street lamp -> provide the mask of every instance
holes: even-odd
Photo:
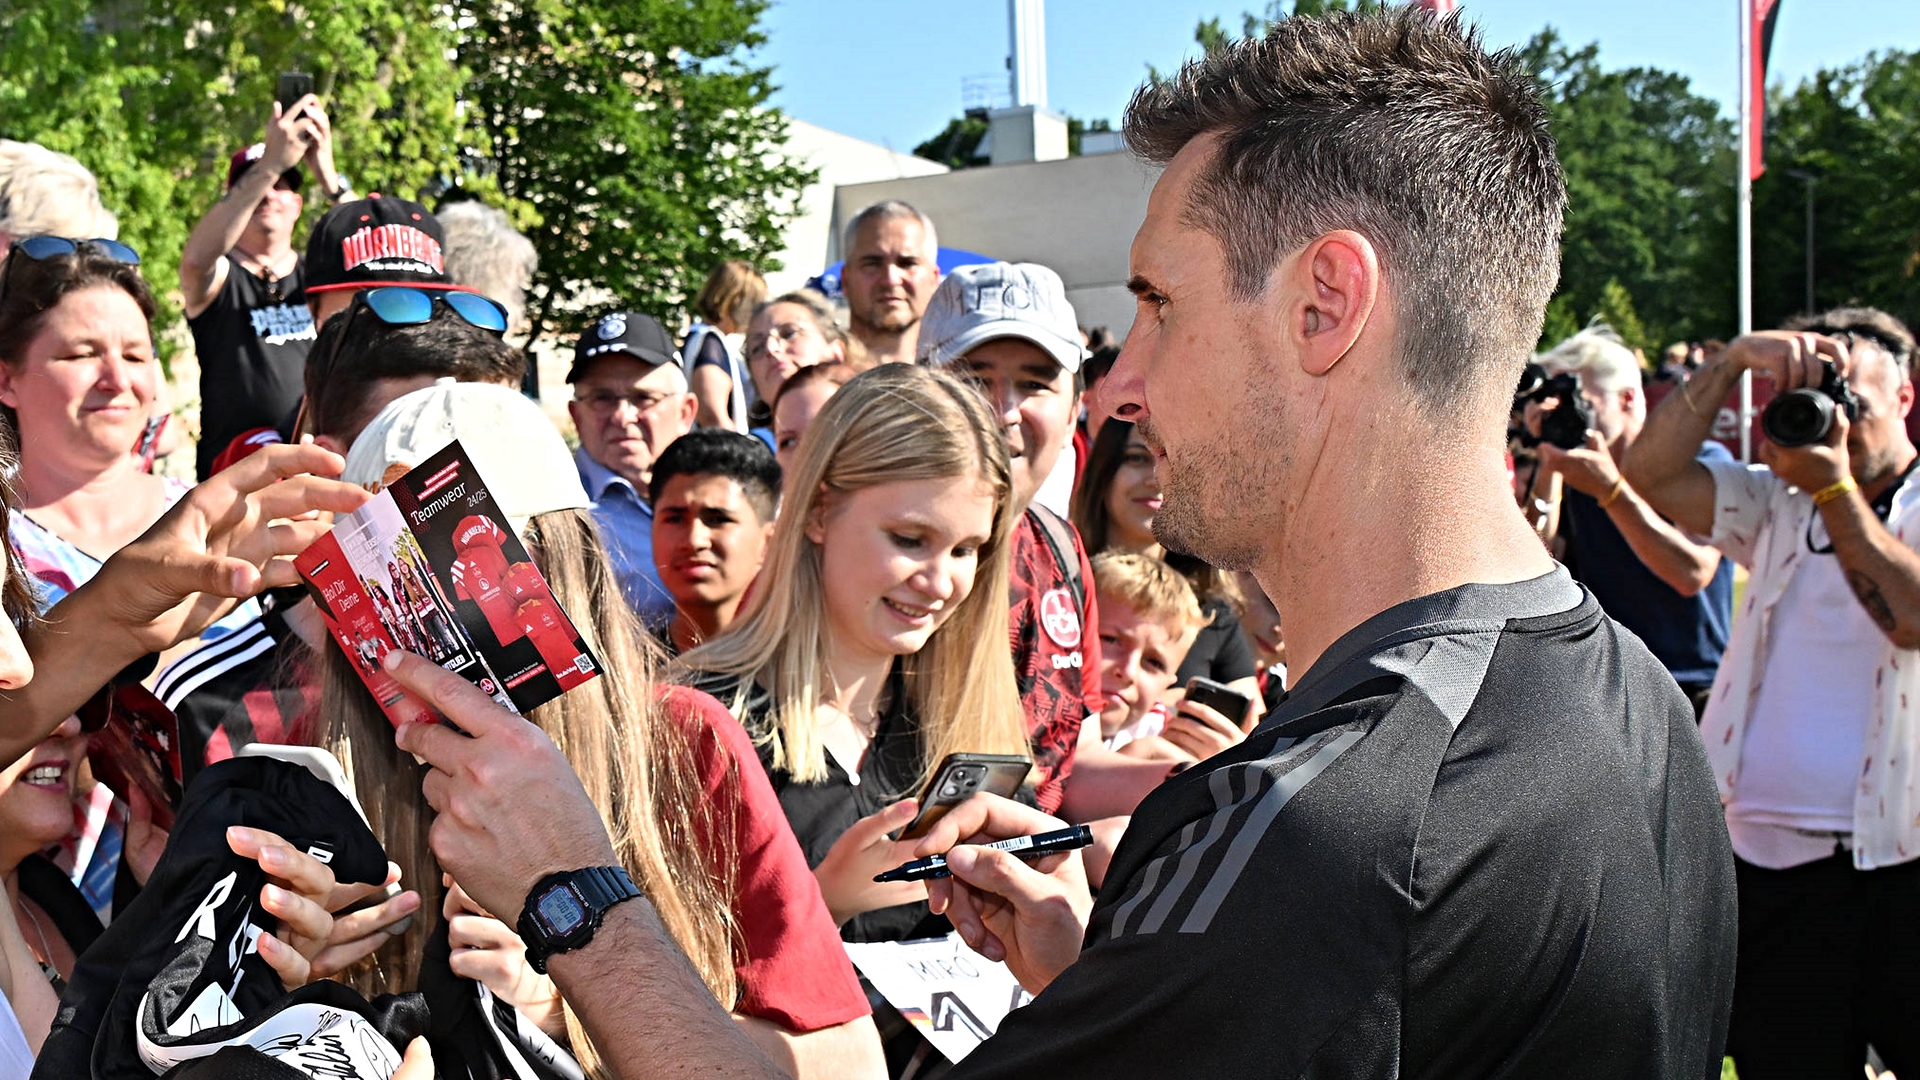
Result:
[[[1785,169],[1785,174],[1804,183],[1805,189],[1805,313],[1811,315],[1816,312],[1815,303],[1815,187],[1819,179],[1817,174],[1797,169]]]

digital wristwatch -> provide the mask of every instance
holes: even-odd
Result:
[[[624,868],[617,866],[602,866],[552,873],[535,884],[529,893],[516,927],[525,945],[527,962],[537,973],[546,974],[546,962],[552,955],[579,949],[591,941],[607,910],[619,903],[642,895]]]

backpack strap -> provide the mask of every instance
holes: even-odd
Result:
[[[1038,532],[1049,548],[1056,562],[1063,570],[1078,611],[1084,614],[1086,610],[1086,586],[1080,571],[1080,561],[1077,555],[1077,533],[1070,523],[1042,505],[1035,503],[1029,506],[1027,513],[1039,526]]]

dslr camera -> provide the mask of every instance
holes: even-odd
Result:
[[[1581,393],[1579,379],[1573,372],[1549,376],[1539,364],[1529,362],[1524,369],[1515,397],[1515,409],[1522,409],[1528,404],[1554,400],[1558,403],[1542,417],[1539,437],[1521,431],[1522,445],[1531,446],[1544,442],[1563,450],[1573,450],[1585,446],[1588,433],[1595,425],[1594,411]]]
[[[1859,399],[1851,390],[1848,382],[1829,361],[1823,361],[1823,376],[1819,386],[1796,389],[1776,396],[1762,412],[1761,423],[1764,434],[1777,446],[1793,448],[1815,444],[1824,441],[1832,429],[1835,409],[1843,409],[1850,423],[1859,417]]]

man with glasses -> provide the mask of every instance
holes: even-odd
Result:
[[[644,495],[649,486],[653,463],[668,446],[692,428],[697,406],[678,362],[672,340],[658,321],[642,313],[626,312],[607,315],[581,334],[567,380],[575,389],[567,408],[581,439],[576,459],[583,485],[595,502],[593,513],[607,546],[624,594],[644,623],[654,627],[671,619],[675,609],[653,563],[652,510]]]
[[[214,471],[214,461],[235,437],[262,427],[282,428],[290,419],[299,401],[303,365],[316,328],[306,304],[304,263],[290,241],[304,209],[302,159],[308,163],[333,202],[348,194],[347,186],[334,170],[330,123],[316,96],[308,95],[284,111],[275,103],[264,141],[235,153],[230,162],[225,196],[196,224],[182,252],[179,273],[182,297],[200,366],[201,432],[195,467],[203,481]]]
[[[1912,335],[1880,310],[1847,307],[1737,339],[1662,403],[1628,453],[1625,476],[1655,508],[1751,570],[1744,598],[1702,721],[1702,737],[1718,782],[1735,855],[1739,903],[1738,958],[1728,1048],[1743,1079],[1858,1075],[1870,1042],[1899,1074],[1920,1071],[1920,991],[1910,976],[1920,952],[1920,768],[1920,495],[1905,419],[1914,404]],[[1826,439],[1793,449],[1762,442],[1757,466],[1695,460],[1713,416],[1744,370],[1771,379],[1778,393],[1821,385],[1826,362],[1844,374],[1859,402],[1857,417],[1837,408]]]

